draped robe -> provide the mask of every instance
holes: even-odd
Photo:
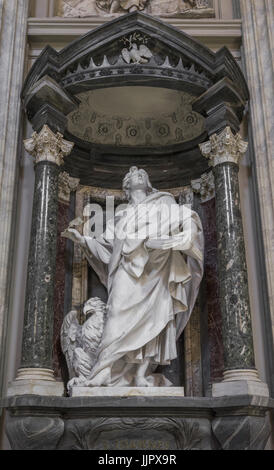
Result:
[[[177,357],[176,342],[186,325],[196,300],[203,273],[203,234],[201,222],[198,215],[186,206],[177,206],[172,194],[156,191],[144,199],[141,205],[128,205],[128,210],[118,212],[113,220],[109,221],[105,233],[97,238],[85,237],[84,254],[102,282],[108,289],[107,318],[97,361],[91,372],[87,385],[94,386],[104,385],[109,386],[170,386],[171,384],[163,375],[153,373],[158,364],[165,365]],[[179,225],[172,213],[168,221],[166,209],[175,204],[179,212]],[[139,230],[138,238],[134,238],[137,226]],[[143,364],[142,378],[140,383],[140,371]],[[149,219],[149,237],[146,229]],[[154,222],[157,211],[158,224]],[[159,238],[159,224],[161,233]]]

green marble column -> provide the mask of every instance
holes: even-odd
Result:
[[[237,370],[241,372],[240,377],[244,377],[246,372],[251,380],[258,379],[255,367],[251,320],[249,300],[247,270],[240,201],[239,184],[238,179],[239,161],[241,157],[247,150],[247,144],[241,138],[238,133],[235,137],[229,126],[221,133],[212,135],[209,142],[200,145],[201,153],[209,159],[214,173],[216,196],[216,216],[217,226],[219,291],[222,315],[225,369],[224,377],[228,380],[232,378],[235,380]]]
[[[35,183],[33,205],[32,221],[27,280],[25,308],[23,337],[21,367],[18,372],[18,379],[32,379],[49,380],[53,379],[52,366],[53,328],[53,314],[54,310],[53,299],[55,276],[56,254],[57,222],[58,184],[59,169],[63,162],[63,157],[70,153],[73,146],[72,142],[65,141],[59,132],[55,133],[45,124],[39,134],[35,132],[32,137],[24,142],[25,147],[29,154],[35,157]]]
[[[51,369],[52,363],[52,343],[53,317],[53,295],[55,271],[57,224],[57,198],[59,167],[54,163],[43,160],[35,165],[35,180],[30,247],[29,254],[25,309],[21,363],[21,368],[44,368]]]

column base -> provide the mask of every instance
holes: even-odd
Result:
[[[224,379],[222,382],[213,384],[212,387],[212,396],[215,397],[229,396],[242,395],[255,395],[260,396],[269,397],[269,390],[268,385],[260,380],[258,374],[257,370],[251,369],[252,370],[241,369],[236,370],[229,370],[224,372]]]
[[[17,376],[15,380],[9,383],[7,392],[7,396],[28,395],[56,396],[64,396],[64,385],[62,381],[58,382],[54,377],[53,371],[51,369],[35,368],[22,368],[18,370]]]

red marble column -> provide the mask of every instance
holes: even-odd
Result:
[[[65,310],[65,300],[66,290],[71,289],[71,285],[66,285],[67,275],[70,269],[68,261],[69,254],[68,245],[71,242],[65,238],[61,237],[61,233],[66,229],[69,223],[74,217],[74,208],[71,204],[72,198],[71,192],[76,191],[79,184],[79,179],[71,178],[68,173],[62,172],[59,177],[58,213],[57,224],[57,242],[56,265],[56,273],[54,295],[54,325],[53,348],[53,368],[55,377],[61,379],[66,383],[68,379],[68,374],[66,361],[61,349],[60,336],[61,327],[63,322],[64,316],[69,312]],[[66,309],[70,309],[69,305]]]
[[[58,208],[57,238],[56,274],[54,297],[54,332],[53,355],[53,368],[55,377],[64,379],[63,372],[65,361],[61,348],[60,341],[60,333],[64,315],[68,312],[64,312],[65,288],[66,264],[66,249],[67,239],[60,236],[62,231],[69,225],[69,203],[59,201]]]
[[[216,215],[215,212],[215,198],[201,204],[202,217],[205,241],[205,275],[206,297],[208,316],[208,342],[210,361],[210,382],[213,383],[221,381],[224,368],[224,354],[222,336],[222,321],[218,289],[217,249]]]

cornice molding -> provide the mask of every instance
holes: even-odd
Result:
[[[109,22],[111,19],[95,17],[85,18],[68,18],[55,17],[51,18],[28,18],[28,39],[31,44],[40,43],[38,44],[60,43],[60,47],[96,28]],[[233,49],[239,49],[241,44],[242,32],[242,23],[240,19],[230,20],[208,19],[200,19],[194,20],[192,19],[164,18],[165,23],[181,30],[199,40],[206,46],[219,48],[222,44]]]

